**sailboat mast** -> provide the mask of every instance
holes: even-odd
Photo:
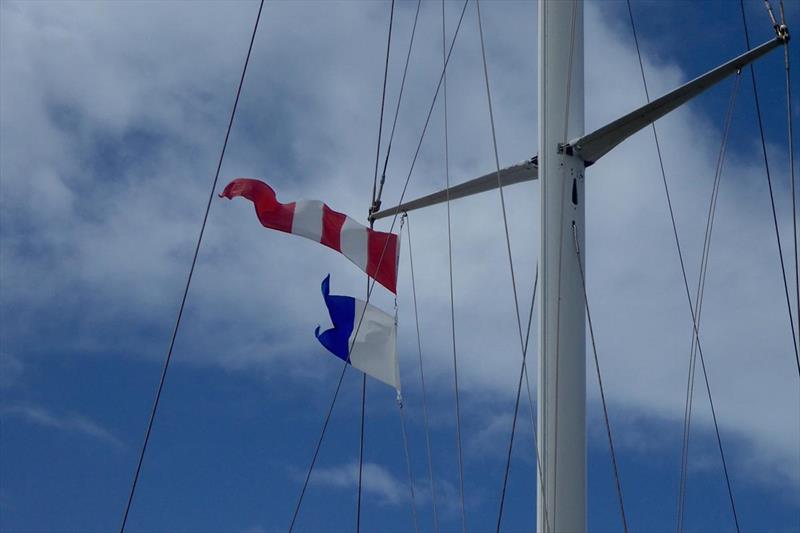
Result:
[[[537,501],[537,532],[586,531],[586,379],[584,294],[575,249],[574,234],[580,239],[581,250],[584,231],[584,161],[563,148],[568,141],[584,135],[583,4],[581,0],[539,2],[538,110],[539,166],[541,213],[540,287],[538,399],[538,449],[540,453]]]

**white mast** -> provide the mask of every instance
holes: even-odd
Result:
[[[584,135],[583,20],[583,4],[580,0],[539,2],[538,123],[541,218],[539,345],[538,415],[539,487],[537,494],[537,531],[542,532],[578,532],[586,530],[586,426],[585,319],[582,286],[574,245],[573,223],[580,239],[584,234],[584,160],[564,152],[563,144]]]

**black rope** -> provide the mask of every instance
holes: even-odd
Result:
[[[739,524],[733,494],[719,430],[711,391],[707,373],[697,325],[697,321],[688,283],[688,279],[677,229],[674,212],[668,185],[656,127],[654,122],[652,128],[669,214],[681,270],[684,288],[693,324],[693,333],[697,340],[698,352],[700,356],[703,373],[713,421],[727,488],[737,532],[739,531]],[[627,5],[644,88],[647,101],[650,101],[640,48],[631,6],[630,0],[626,0]]]
[[[749,66],[753,90],[763,156],[770,199],[773,222],[778,249],[783,283],[789,318],[791,332],[798,373],[798,377],[800,377],[800,354],[798,354],[798,342],[795,336],[795,328],[792,313],[789,292],[777,217],[770,170],[769,166],[764,132],[753,64]],[[740,0],[740,6],[747,49],[750,50],[750,42],[743,0]]]
[[[388,139],[387,150],[382,171],[379,189],[376,197],[373,192],[373,212],[377,212],[380,207],[382,194],[385,182],[387,168],[394,135],[399,114],[400,105],[401,103],[412,49],[422,0],[418,0],[408,49],[400,87],[396,108],[389,140]],[[376,174],[377,172],[377,159],[376,161]]]
[[[594,359],[604,416],[605,423],[616,485],[618,500],[624,532],[628,533],[628,526],[625,513],[620,479],[618,466],[612,435],[602,379],[600,370],[595,338],[593,330],[593,325],[588,300],[585,277],[581,260],[581,254],[576,224],[573,220],[572,227],[577,261],[581,279],[587,318]]]
[[[717,161],[707,217],[698,283],[695,296],[697,312],[698,327],[700,324],[704,294],[715,215],[728,139],[732,120],[734,106],[742,74],[738,73],[733,86],[724,122],[722,139]],[[683,435],[677,519],[677,531],[682,529],[683,517],[685,506],[685,492],[687,477],[689,438],[690,432],[694,390],[696,363],[696,338],[692,334],[690,353],[683,426]]]
[[[200,231],[194,252],[192,261],[166,356],[144,438],[122,520],[120,532],[124,532],[132,503],[135,494],[136,488],[160,399],[181,320],[204,232],[208,218],[211,204],[217,184],[221,168],[233,123],[241,92],[264,4],[264,0],[261,0],[236,94],[221,152],[219,157],[215,175],[209,195]]]
[[[376,154],[375,160],[374,177],[372,195],[372,203],[370,213],[375,209],[375,205],[377,190],[377,185],[378,169],[381,145],[386,91],[391,40],[393,24],[393,17],[395,1],[392,0],[391,3],[385,62],[383,84],[380,112],[379,127]]]

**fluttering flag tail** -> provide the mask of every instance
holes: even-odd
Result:
[[[330,274],[323,281],[321,286],[323,297],[327,306],[333,327],[320,334],[320,326],[316,328],[315,334],[320,343],[332,353],[366,374],[391,386],[400,392],[399,366],[396,351],[396,323],[394,317],[363,301],[352,297],[337,295],[330,295]]]
[[[231,198],[241,196],[253,202],[258,219],[264,227],[302,236],[329,247],[341,253],[379,283],[394,293],[396,289],[399,254],[399,240],[397,234],[376,231],[358,223],[349,217],[333,210],[320,201],[300,201],[284,204],[279,202],[273,189],[265,183],[255,179],[240,178],[234,180],[227,185],[219,197]]]

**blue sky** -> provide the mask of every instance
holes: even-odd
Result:
[[[11,532],[106,531],[118,529],[257,8],[255,2],[3,2],[0,12],[0,529]],[[341,366],[313,338],[314,328],[327,319],[318,284],[330,271],[335,292],[359,295],[364,275],[327,248],[261,228],[245,202],[213,201],[207,232],[129,522],[129,531],[285,531]],[[587,172],[587,234],[588,290],[619,459],[628,520],[633,531],[674,531],[684,389],[691,329],[651,134],[642,131]],[[748,532],[800,530],[800,396],[748,77],[744,76],[736,107],[713,241],[701,332],[741,523]],[[363,221],[370,199],[388,3],[267,2],[220,179],[259,177],[274,185],[280,200],[319,199]],[[494,529],[519,362],[498,196],[491,193],[453,203],[456,318],[461,383],[468,529],[475,532]],[[459,529],[444,207],[411,215],[426,378],[429,387],[435,480],[443,531]],[[658,95],[745,50],[737,2],[633,2],[652,97]],[[501,165],[524,160],[536,151],[536,3],[488,2],[482,4]],[[731,83],[727,82],[657,123],[691,287],[697,278],[706,209]],[[624,1],[586,3],[586,128],[590,131],[645,101]],[[296,530],[351,531],[354,525],[360,376],[348,371]],[[363,522],[364,531],[410,530],[412,523],[395,394],[379,382],[368,381]],[[455,182],[489,171],[494,165],[474,6],[469,6],[448,73],[451,173]],[[440,5],[424,3],[384,194],[386,204],[398,198],[441,67]],[[704,390],[697,391],[687,494],[686,531],[726,531],[734,529]],[[400,360],[421,526],[432,530],[406,236],[398,294]],[[756,65],[782,237],[788,247],[791,224],[782,57],[778,50]],[[593,531],[621,531],[595,379],[589,372],[589,528]],[[529,303],[538,243],[538,184],[507,189],[512,243],[522,305]],[[535,512],[534,455],[527,409],[521,411],[502,530],[531,531]],[[439,189],[443,182],[442,112],[438,107],[408,189],[411,197]],[[394,109],[415,3],[398,3],[386,107]],[[767,41],[772,31],[761,2],[746,2],[752,43]],[[462,4],[447,3],[449,32]],[[389,309],[393,299],[376,289],[375,304]],[[789,29],[799,21],[797,3],[789,4]]]

